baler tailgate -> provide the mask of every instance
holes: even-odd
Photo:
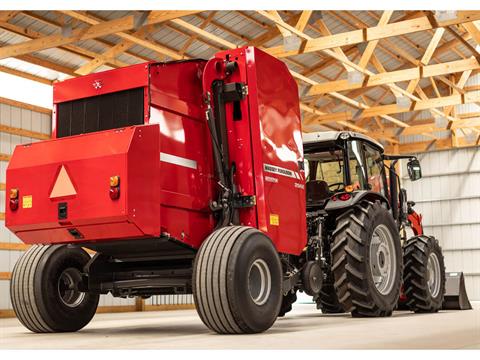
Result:
[[[7,171],[8,190],[17,188],[19,205],[17,210],[10,209],[7,198],[7,217],[6,226],[27,243],[40,243],[84,241],[112,238],[117,239],[158,235],[160,227],[159,184],[159,135],[158,125],[149,125],[123,128],[18,146],[15,150]],[[111,187],[110,177],[118,177],[119,185]],[[119,191],[118,198],[109,193]]]

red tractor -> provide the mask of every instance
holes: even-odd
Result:
[[[445,270],[442,252],[437,239],[423,235],[421,216],[413,210],[414,202],[407,202],[406,191],[400,187],[400,179],[395,168],[399,159],[408,159],[407,167],[410,179],[414,181],[421,178],[420,162],[412,155],[385,155],[382,144],[364,135],[352,132],[321,132],[304,135],[307,205],[307,221],[310,239],[315,237],[322,240],[320,245],[324,279],[319,295],[313,294],[319,308],[325,313],[351,312],[355,316],[389,316],[397,305],[400,292],[401,308],[419,312],[436,312],[441,308],[445,290]],[[413,229],[414,236],[407,238],[406,228]],[[385,161],[391,162],[388,167]]]
[[[198,313],[207,327],[219,333],[255,333],[265,331],[290,307],[299,289],[326,303],[320,292],[327,289],[343,308],[358,316],[390,316],[400,296],[402,257],[399,233],[401,218],[396,193],[388,194],[381,147],[371,140],[352,141],[357,135],[342,133],[328,145],[334,154],[333,171],[341,171],[353,154],[378,170],[384,193],[368,186],[368,173],[361,179],[362,166],[344,167],[343,177],[332,183],[319,180],[317,165],[323,158],[315,143],[305,145],[309,166],[305,167],[297,86],[284,63],[253,47],[222,51],[209,61],[196,60],[141,64],[55,83],[52,140],[17,146],[7,169],[6,226],[25,243],[33,245],[15,265],[11,282],[11,300],[17,317],[33,332],[55,332],[76,331],[88,324],[96,311],[100,293],[124,297],[193,293]],[[418,161],[408,166],[418,177]],[[443,296],[443,282],[439,280],[438,296]],[[419,288],[427,289],[423,274]],[[92,258],[85,249],[96,252]]]

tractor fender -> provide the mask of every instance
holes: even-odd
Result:
[[[370,191],[366,190],[359,190],[361,191],[356,191],[352,193],[352,197],[348,200],[343,201],[341,200],[337,200],[335,201],[331,199],[328,202],[325,207],[326,212],[331,212],[339,210],[343,210],[354,206],[364,200],[367,200],[373,202],[379,200],[381,203],[386,205],[387,209],[390,209],[390,205],[388,199],[383,195],[377,192]]]

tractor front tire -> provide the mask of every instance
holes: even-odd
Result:
[[[333,234],[332,257],[332,269],[335,281],[334,285],[339,302],[346,312],[350,312],[355,317],[382,317],[391,315],[398,302],[402,280],[402,252],[399,235],[393,218],[387,209],[383,207],[379,201],[373,202],[363,201],[337,217],[336,229]]]
[[[339,301],[333,284],[333,276],[331,273],[327,278],[327,282],[323,284],[318,298],[316,299],[317,309],[321,310],[323,314],[333,314],[346,313]]]
[[[206,326],[217,333],[224,334],[259,333],[269,329],[275,321],[280,311],[282,300],[282,269],[279,256],[272,242],[266,235],[254,228],[242,226],[229,226],[214,231],[202,244],[196,256],[194,263],[192,287],[197,310],[201,319]]]
[[[444,259],[441,248],[437,240],[433,237],[421,235],[410,238],[404,246],[404,284],[405,294],[407,298],[406,305],[408,309],[417,313],[431,313],[436,312],[441,309],[445,292],[445,270]]]
[[[88,324],[95,314],[98,305],[99,295],[79,291],[77,286],[82,277],[83,268],[91,258],[83,249],[64,245],[34,245],[22,256],[16,264],[13,271],[10,288],[10,295],[14,311],[17,317],[24,326],[33,332],[39,333],[70,332],[78,331]]]
[[[290,291],[287,293],[288,294],[283,296],[282,301],[281,307],[279,312],[278,317],[283,317],[289,312],[292,310],[292,306],[297,300],[297,298],[296,291]]]

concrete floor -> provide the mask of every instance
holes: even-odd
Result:
[[[295,304],[294,310],[284,318],[279,319],[270,330],[263,334],[251,335],[218,335],[211,332],[203,325],[194,310],[134,313],[98,314],[86,328],[76,333],[52,334],[34,334],[29,332],[15,319],[0,319],[0,348],[43,349],[439,349],[480,348],[480,304],[474,304],[475,309],[468,311],[445,311],[435,314],[415,314],[408,312],[396,312],[391,318],[360,319],[352,318],[348,315],[323,315],[310,304]]]

